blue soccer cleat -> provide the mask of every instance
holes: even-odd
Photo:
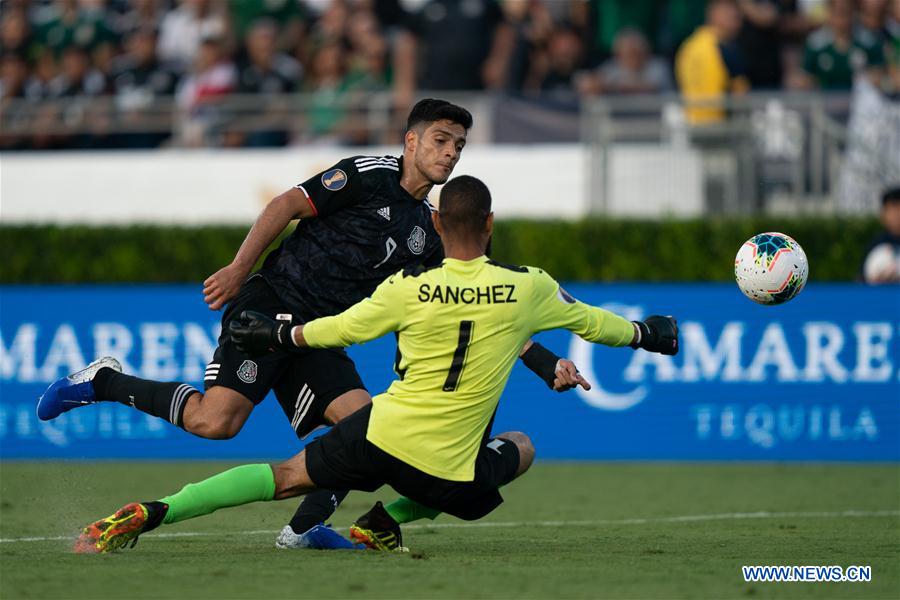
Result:
[[[365,550],[365,546],[361,544],[355,544],[335,531],[329,526],[320,523],[301,534],[295,533],[289,525],[285,526],[277,537],[275,545],[280,549],[299,549],[303,548],[325,550]]]
[[[37,415],[40,419],[45,421],[53,419],[63,413],[78,407],[97,402],[92,383],[93,378],[101,368],[110,368],[118,372],[123,371],[119,361],[111,357],[103,357],[91,363],[83,369],[58,380],[51,385],[38,400],[37,409]]]

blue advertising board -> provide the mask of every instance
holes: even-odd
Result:
[[[852,285],[812,285],[789,304],[764,308],[745,299],[733,285],[579,285],[565,286],[577,298],[635,319],[654,313],[675,314],[681,327],[681,353],[675,357],[589,344],[563,330],[538,334],[543,344],[573,359],[593,386],[593,390],[553,393],[520,364],[515,367],[498,412],[494,431],[521,430],[530,434],[542,459],[687,460],[899,461],[900,449],[900,287],[871,288]],[[0,286],[0,458],[274,458],[290,456],[302,446],[273,398],[263,401],[238,437],[227,441],[200,440],[163,421],[111,402],[74,410],[49,423],[35,417],[35,400],[51,381],[81,367],[98,355],[119,357],[126,371],[149,379],[183,381],[199,385],[217,342],[220,315],[205,308],[198,286]],[[390,383],[394,340],[389,336],[349,350],[370,390],[376,394]]]

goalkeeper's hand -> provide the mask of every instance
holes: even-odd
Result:
[[[630,346],[633,348],[638,348],[667,355],[677,355],[679,347],[677,320],[669,316],[654,315],[646,318],[646,320],[632,322],[638,327],[639,333],[638,340]]]
[[[291,335],[291,321],[275,320],[261,313],[254,311],[242,311],[239,318],[230,322],[229,327],[230,338],[235,344],[239,351],[252,357],[257,356],[280,349],[291,349],[295,348]]]

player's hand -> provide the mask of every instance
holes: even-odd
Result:
[[[290,338],[291,325],[289,321],[274,320],[264,314],[253,311],[242,311],[238,319],[230,321],[228,328],[231,340],[235,343],[239,351],[252,357],[258,356],[279,349],[286,349],[295,346]]]
[[[562,392],[570,390],[579,385],[585,390],[591,390],[591,384],[583,378],[572,361],[568,359],[559,359],[555,368],[556,378],[553,385],[553,389],[558,392]]]
[[[219,310],[238,293],[239,289],[249,273],[247,270],[232,263],[216,272],[205,280],[203,290],[204,300],[209,306],[210,310]]]
[[[679,343],[677,321],[671,316],[652,315],[644,321],[636,321],[632,322],[640,329],[640,339],[636,344],[632,344],[633,349],[642,348],[647,351],[670,355],[677,355],[679,348]]]

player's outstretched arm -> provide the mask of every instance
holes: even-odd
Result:
[[[255,356],[276,350],[290,350],[300,347],[328,348],[345,347],[373,340],[390,331],[396,331],[400,327],[405,308],[401,277],[398,273],[382,282],[369,298],[364,299],[337,315],[315,319],[305,324],[292,327],[289,321],[277,321],[263,314],[253,311],[243,311],[239,317],[228,325],[231,338],[242,352]]]
[[[219,310],[231,299],[235,296],[258,259],[268,246],[285,228],[293,219],[313,216],[313,211],[302,189],[293,188],[276,197],[265,207],[250,230],[232,262],[206,279],[203,288],[204,300],[211,310]]]
[[[629,321],[621,316],[598,307],[588,305],[578,301],[562,289],[554,279],[541,270],[532,270],[533,294],[534,305],[531,311],[533,332],[559,328],[567,329],[588,341],[616,347],[629,346],[667,355],[676,355],[679,349],[677,323],[673,317],[654,315],[643,321]]]

